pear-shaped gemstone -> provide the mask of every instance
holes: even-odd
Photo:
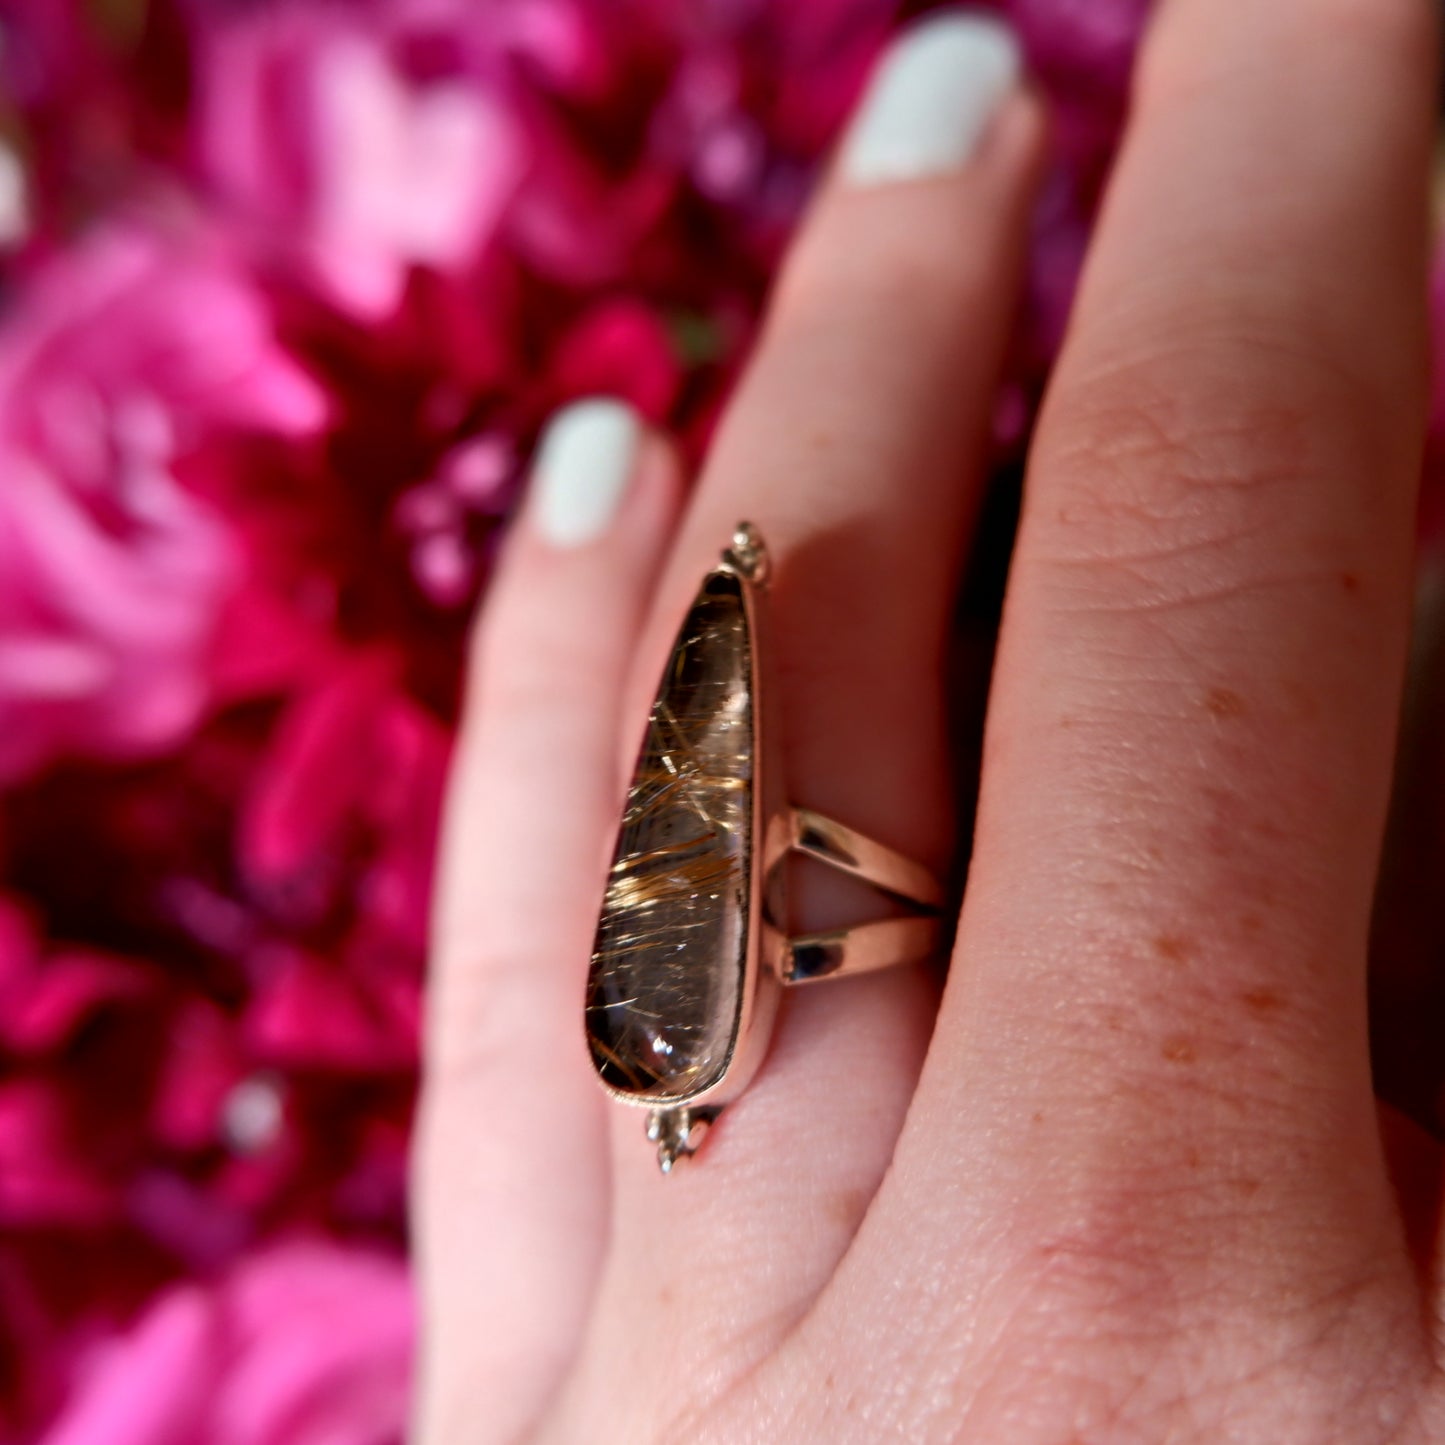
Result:
[[[739,1026],[748,935],[754,749],[751,643],[741,579],[728,569],[709,573],[684,622],[656,698],[625,809],[591,962],[586,1015],[592,1058],[602,1078],[613,1088],[645,1100],[681,1100],[711,1088],[725,1073]]]

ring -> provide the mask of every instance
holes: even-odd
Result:
[[[621,1102],[650,1109],[646,1128],[664,1173],[696,1151],[722,1107],[741,1093],[763,1060],[782,988],[926,960],[939,949],[944,889],[926,868],[839,823],[788,804],[779,784],[767,641],[768,555],[757,529],[744,522],[700,588],[684,619],[658,689],[625,804],[589,968],[585,1021],[591,1057],[606,1091]],[[785,929],[784,861],[791,853],[805,854],[861,879],[904,906],[904,914],[856,926],[789,937]]]

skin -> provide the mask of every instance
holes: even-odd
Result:
[[[1135,112],[1034,446],[992,694],[971,868],[946,987],[920,969],[840,982],[788,1000],[764,1068],[692,1165],[662,1179],[635,1114],[602,1098],[579,1035],[580,1000],[619,784],[661,656],[691,591],[740,516],[759,523],[778,563],[774,604],[791,794],[941,868],[958,848],[940,693],[948,619],[980,493],[990,397],[1009,331],[1041,146],[1042,120],[1027,96],[1009,102],[974,162],[958,175],[867,190],[825,185],[781,279],[766,331],[689,505],[666,445],[651,438],[615,524],[599,542],[563,552],[521,517],[481,624],[444,849],[416,1204],[426,1328],[418,1437],[426,1445],[523,1440],[931,1442],[1420,1442],[1445,1439],[1437,1147],[1373,1101],[1365,1008],[1366,942],[1393,755],[1410,605],[1414,503],[1424,429],[1429,165],[1436,93],[1434,6],[1418,0],[1172,0],[1160,7],[1140,68]],[[804,910],[824,917],[843,902],[814,886]]]

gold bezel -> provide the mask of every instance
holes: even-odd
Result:
[[[786,833],[777,744],[771,716],[771,655],[766,613],[760,595],[767,587],[767,560],[756,531],[745,524],[739,527],[733,544],[701,581],[700,593],[717,574],[737,578],[748,640],[748,679],[752,733],[752,769],[747,862],[745,935],[739,963],[741,974],[734,1025],[719,1075],[706,1087],[674,1094],[642,1093],[622,1088],[597,1075],[607,1095],[631,1107],[652,1110],[692,1107],[722,1107],[746,1088],[766,1053],[779,998],[778,963],[784,940],[770,919],[764,893]]]

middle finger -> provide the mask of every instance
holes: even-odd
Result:
[[[656,661],[700,579],[741,518],[757,523],[772,553],[779,718],[790,801],[826,812],[942,872],[953,844],[941,669],[959,566],[975,511],[994,389],[1015,301],[1041,127],[1032,104],[1018,91],[1015,43],[996,20],[953,14],[925,22],[884,62],[868,103],[788,262],[754,361],[718,439],[660,595],[656,633],[638,692],[656,687]],[[783,1006],[770,1055],[742,1098],[727,1108],[696,1160],[661,1179],[635,1110],[616,1110],[614,1247],[596,1320],[595,1378],[620,1371],[675,1378],[677,1348],[727,1374],[760,1354],[821,1285],[849,1240],[888,1161],[931,1027],[937,987],[926,969],[898,969],[802,991]],[[662,1295],[676,1298],[661,1332],[624,1326]],[[635,1398],[667,1403],[671,1390],[641,1383]],[[818,914],[805,928],[853,921]]]

